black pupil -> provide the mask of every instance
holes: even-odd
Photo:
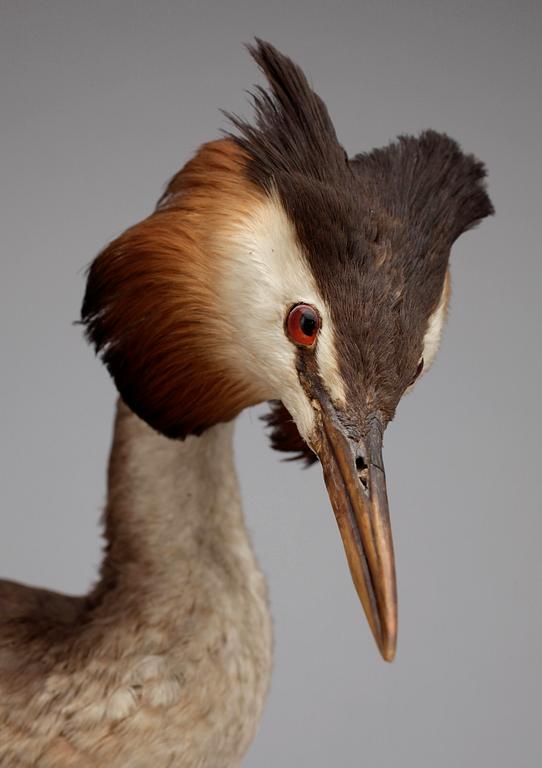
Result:
[[[309,337],[313,335],[316,329],[317,319],[313,311],[305,310],[301,316],[300,321],[300,327],[302,331],[305,335]]]

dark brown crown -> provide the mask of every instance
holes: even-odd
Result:
[[[257,87],[254,94],[255,124],[231,116],[238,133],[232,139],[207,145],[171,182],[155,213],[117,239],[97,257],[90,270],[82,313],[88,336],[110,370],[125,401],[139,415],[165,434],[182,437],[234,416],[243,408],[259,399],[252,384],[228,366],[220,340],[224,319],[217,314],[214,288],[219,267],[209,250],[209,243],[234,216],[244,217],[256,199],[276,189],[332,316],[340,372],[351,404],[367,402],[371,397],[387,419],[391,418],[398,400],[416,369],[428,317],[437,305],[443,289],[450,247],[456,238],[493,210],[485,189],[485,167],[446,136],[428,130],[418,138],[402,137],[390,146],[348,159],[321,98],[313,92],[299,67],[267,43],[258,40],[249,50],[269,81],[269,91]],[[283,405],[274,403],[268,420],[273,446],[311,462],[313,457]]]
[[[265,191],[275,188],[291,221],[334,320],[341,371],[350,396],[355,401],[377,391],[383,411],[389,419],[417,364],[428,317],[438,304],[443,288],[451,246],[458,236],[494,211],[485,188],[485,166],[472,155],[464,154],[455,140],[430,130],[417,137],[405,136],[383,148],[348,159],[336,133],[324,102],[314,93],[300,68],[268,43],[259,40],[248,48],[269,82],[269,90],[258,87],[253,94],[255,117],[253,125],[235,116],[230,116],[238,132],[233,138],[249,156],[248,170],[251,177]],[[312,457],[285,408],[274,403],[269,419],[273,448],[294,453],[298,459]]]

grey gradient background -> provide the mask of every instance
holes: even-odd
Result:
[[[85,590],[94,579],[100,555],[99,520],[115,393],[110,380],[71,322],[77,317],[84,286],[83,267],[107,241],[150,211],[164,183],[203,141],[216,137],[224,122],[218,107],[249,114],[244,90],[260,78],[241,44],[256,34],[272,41],[302,64],[329,106],[339,134],[350,153],[386,143],[398,133],[433,128],[446,131],[487,163],[497,216],[459,240],[453,251],[453,301],[441,353],[432,371],[402,404],[386,436],[385,452],[397,557],[400,604],[399,651],[393,666],[380,661],[351,584],[340,541],[318,467],[308,471],[282,462],[269,448],[256,409],[240,418],[236,445],[246,513],[261,564],[269,579],[276,636],[276,668],[262,726],[245,762],[247,766],[452,768],[471,766],[534,768],[542,764],[541,661],[542,618],[541,387],[540,337],[541,329],[540,183],[542,10],[539,2],[275,2],[108,2],[1,0],[0,5],[0,238],[0,409],[0,564],[2,576],[76,593]]]

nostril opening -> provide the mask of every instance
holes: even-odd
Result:
[[[358,471],[361,471],[367,468],[364,458],[362,455],[358,455],[356,459],[356,467]]]
[[[359,479],[366,490],[368,487],[368,467],[362,455],[358,455],[355,462],[358,473]]]

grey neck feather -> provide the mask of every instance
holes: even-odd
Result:
[[[216,765],[217,738],[225,766],[236,766],[254,735],[267,692],[272,664],[272,630],[265,582],[255,558],[244,523],[233,459],[233,424],[217,424],[199,437],[192,436],[183,441],[169,440],[154,431],[119,402],[109,469],[108,503],[105,514],[107,549],[100,582],[88,602],[97,626],[108,626],[121,634],[119,641],[130,658],[135,654],[165,655],[176,679],[183,679],[182,698],[184,709],[176,710],[177,725],[173,732],[177,745],[179,733],[189,732],[197,747],[198,760],[185,765]],[[192,708],[216,712],[217,719],[195,717]]]
[[[252,551],[243,520],[233,461],[232,424],[215,426],[202,435],[180,442],[161,437],[120,403],[118,408],[110,464],[106,527],[107,548],[100,582],[88,597],[79,599],[9,583],[0,586],[0,722],[0,766],[20,764],[16,757],[24,753],[24,765],[105,765],[115,768],[138,765],[237,768],[259,723],[271,671],[272,639],[265,583]]]
[[[108,499],[105,516],[107,546],[99,591],[138,586],[145,586],[144,595],[151,595],[156,591],[172,600],[178,592],[185,590],[187,578],[193,591],[197,587],[204,589],[212,582],[231,593],[243,592],[252,578],[261,578],[244,523],[233,457],[233,424],[219,424],[198,437],[192,436],[183,441],[171,440],[158,434],[119,401],[109,468]]]

